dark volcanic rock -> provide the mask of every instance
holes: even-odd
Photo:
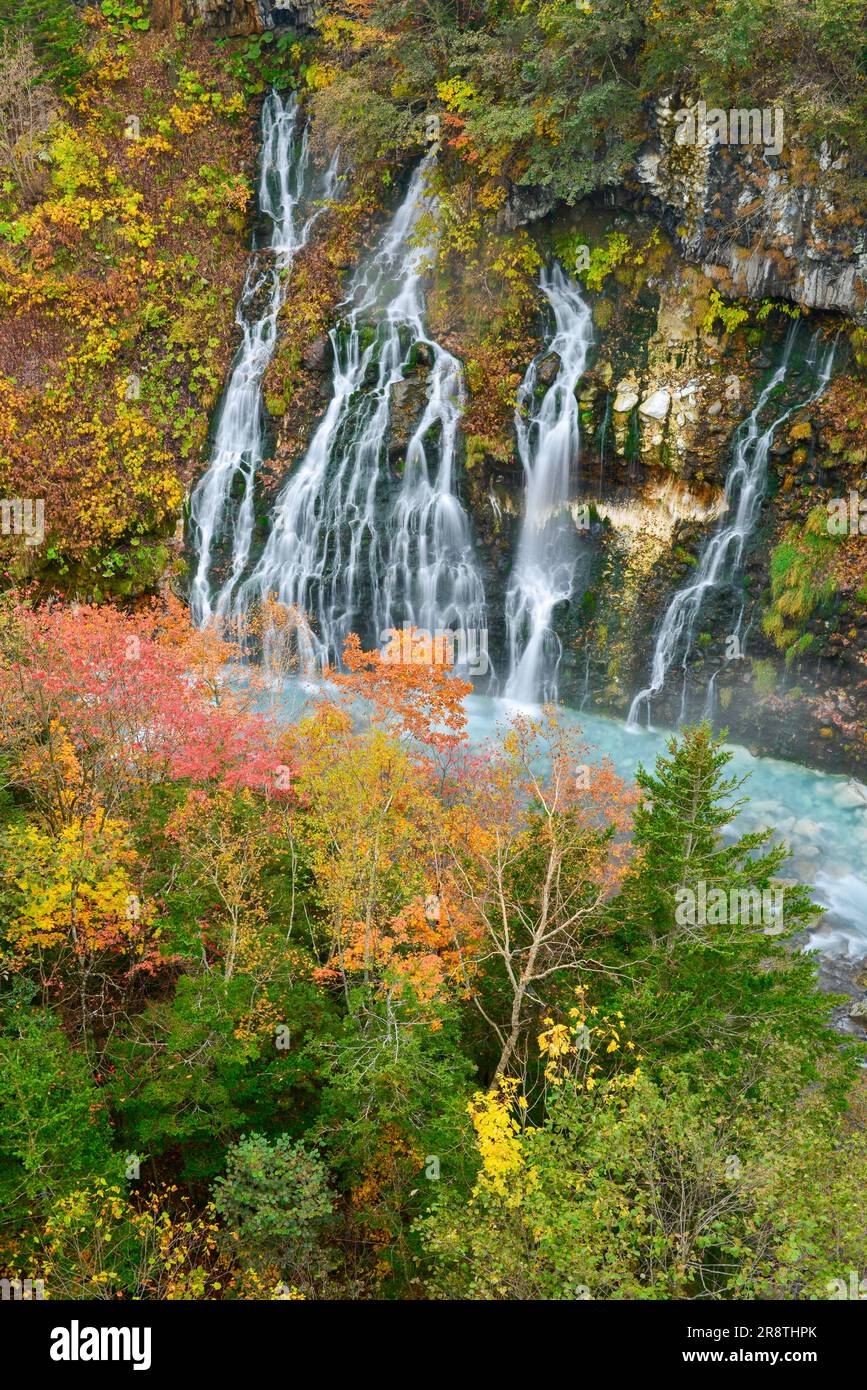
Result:
[[[778,154],[760,144],[716,144],[703,138],[684,144],[675,139],[677,124],[671,100],[659,102],[652,120],[656,131],[638,158],[637,178],[661,208],[665,220],[687,258],[699,263],[725,296],[784,298],[812,309],[839,311],[867,323],[867,240],[863,210],[851,200],[865,173],[850,150],[823,145],[816,156],[800,145],[798,172],[793,167],[791,139]]]
[[[330,343],[328,337],[323,334],[316,338],[302,353],[302,361],[305,367],[316,372],[324,372],[328,370],[330,354]]]
[[[507,232],[540,220],[553,210],[557,202],[557,198],[550,190],[536,187],[525,187],[511,184],[504,204],[497,216],[497,231]]]
[[[394,463],[405,457],[407,448],[423,412],[427,396],[427,383],[424,375],[415,375],[393,385],[391,389],[391,417],[388,452],[390,461]]]
[[[557,353],[553,352],[545,356],[539,364],[537,373],[539,382],[547,387],[551,385],[556,378],[560,368],[560,358]]]

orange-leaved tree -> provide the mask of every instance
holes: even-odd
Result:
[[[328,672],[341,703],[324,698],[313,716],[296,727],[300,834],[314,871],[317,895],[328,929],[328,952],[323,968],[340,979],[346,993],[357,982],[396,997],[410,987],[416,1000],[432,1005],[445,989],[465,990],[473,951],[474,926],[455,899],[445,894],[437,848],[448,831],[443,767],[458,762],[467,731],[462,701],[470,686],[454,677],[448,667],[429,662],[389,660],[379,651],[364,651],[355,635],[348,637],[344,653],[345,672]]]
[[[390,654],[376,650],[364,651],[356,634],[349,634],[344,644],[343,661],[346,671],[329,670],[326,674],[338,690],[369,705],[372,719],[401,738],[408,737],[433,748],[447,748],[466,740],[466,716],[462,701],[472,690],[471,684],[453,675],[448,661],[391,659]],[[414,658],[418,645],[410,640],[406,645]]]

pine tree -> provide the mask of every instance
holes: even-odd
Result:
[[[629,1013],[649,1056],[702,1051],[713,1070],[742,1064],[748,1055],[758,1056],[771,1039],[792,1044],[808,1064],[841,1042],[826,1024],[832,1000],[817,993],[815,960],[796,949],[792,939],[820,914],[804,887],[779,877],[788,855],[785,847],[772,844],[772,830],[734,837],[730,826],[747,799],[740,794],[746,780],[726,772],[731,756],[706,723],[672,738],[652,773],[640,768],[637,779],[643,797],[634,817],[635,857],[623,889],[612,905],[618,970],[631,984]]]

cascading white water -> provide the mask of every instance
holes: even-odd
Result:
[[[633,698],[626,726],[636,729],[642,707],[646,706],[649,727],[651,702],[664,688],[671,667],[679,655],[684,671],[684,716],[688,658],[692,653],[697,619],[711,590],[731,585],[740,572],[748,542],[757,524],[765,491],[768,454],[778,429],[794,412],[810,404],[822,393],[830,378],[836,346],[832,345],[823,356],[814,391],[805,399],[783,409],[764,430],[759,423],[764,408],[786,375],[797,329],[796,321],[789,330],[780,364],[760,394],[753,409],[735,434],[733,462],[725,481],[726,512],[700,555],[693,580],[674,594],[665,613],[655,641],[649,685]],[[817,336],[804,363],[807,367],[816,365]]]
[[[284,298],[284,272],[306,240],[324,202],[333,195],[336,181],[336,159],[320,179],[311,172],[307,128],[299,134],[297,102],[272,91],[264,102],[261,119],[262,133],[258,195],[259,210],[271,221],[267,248],[254,248],[235,318],[243,334],[221,405],[210,464],[191,495],[191,544],[197,558],[190,599],[194,621],[200,624],[225,613],[249,558],[254,526],[254,479],[266,445],[261,383],[276,346],[277,320]],[[225,531],[234,487],[240,475],[244,491],[231,522],[231,560],[228,574],[215,592],[212,580],[213,554]]]
[[[425,334],[423,280],[433,247],[435,204],[425,187],[433,156],[428,156],[415,171],[403,200],[369,262],[355,274],[346,303],[353,307],[330,335],[335,366],[332,398],[305,454],[274,504],[270,537],[254,570],[238,590],[236,608],[240,613],[269,596],[308,615],[314,625],[308,657],[319,662],[339,660],[346,635],[353,630],[382,641],[385,630],[409,623],[427,629],[485,633],[485,597],[468,520],[454,489],[456,436],[464,398],[459,361]],[[430,365],[426,406],[408,446],[400,486],[391,480],[385,463],[394,391],[420,356]]]
[[[531,363],[518,394],[516,425],[519,454],[524,467],[526,492],[523,521],[516,562],[506,595],[506,618],[510,671],[505,690],[506,697],[521,703],[555,697],[560,644],[550,625],[555,606],[573,595],[577,557],[575,526],[569,510],[570,471],[579,458],[580,440],[578,406],[574,390],[584,371],[592,339],[592,315],[577,286],[556,263],[550,273],[543,271],[539,283],[555,315],[555,333],[544,352]],[[540,363],[554,352],[560,358],[557,376],[537,402]]]

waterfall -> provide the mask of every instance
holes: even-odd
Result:
[[[577,562],[576,527],[569,510],[570,473],[580,454],[579,416],[575,388],[584,371],[592,337],[592,315],[577,286],[556,263],[550,273],[543,271],[539,282],[555,316],[555,332],[545,351],[532,362],[519,389],[516,422],[518,448],[525,475],[525,508],[516,562],[506,595],[506,622],[510,667],[505,696],[522,703],[556,697],[556,679],[562,647],[551,626],[554,607],[572,596]],[[560,358],[556,378],[538,399],[541,363],[554,352]]]
[[[209,467],[192,492],[190,511],[192,549],[198,557],[190,597],[193,619],[200,624],[225,613],[249,558],[254,526],[254,480],[265,450],[265,424],[261,383],[276,346],[277,320],[283,301],[286,268],[304,245],[323,202],[332,196],[336,181],[336,159],[320,180],[311,174],[307,129],[299,135],[297,105],[294,96],[285,99],[272,90],[264,102],[261,119],[262,135],[257,206],[270,223],[267,245],[259,248],[256,238],[235,317],[242,335],[222,400]],[[230,533],[231,559],[228,575],[215,593],[211,576],[215,550],[228,528]],[[239,478],[243,489],[240,503],[232,503]]]
[[[649,726],[651,700],[663,690],[670,669],[679,653],[684,671],[684,687],[681,717],[685,714],[687,663],[693,647],[696,622],[708,595],[714,589],[732,585],[741,570],[746,547],[757,523],[764,495],[769,451],[778,428],[796,411],[808,405],[822,393],[831,375],[835,349],[833,344],[825,354],[817,373],[817,384],[808,398],[781,410],[764,430],[758,421],[766,405],[785,378],[798,326],[795,320],[787,336],[781,362],[758,397],[753,410],[735,434],[733,460],[725,482],[725,513],[700,555],[693,580],[673,595],[656,636],[649,685],[633,698],[626,724],[635,729],[642,706],[646,706]],[[816,367],[818,345],[818,332],[812,342],[804,366]]]
[[[455,453],[464,397],[461,364],[425,332],[423,281],[434,246],[436,205],[425,184],[434,156],[427,156],[413,174],[405,196],[368,262],[357,270],[349,289],[347,315],[330,333],[334,364],[333,395],[304,455],[276,500],[269,539],[257,564],[238,592],[235,607],[241,613],[270,596],[308,615],[315,628],[308,657],[320,663],[338,660],[350,630],[384,642],[386,630],[410,623],[432,633],[450,631],[484,645],[482,671],[486,666],[487,639],[485,597],[469,522],[455,491]],[[418,362],[429,368],[426,406],[407,446],[400,480],[391,476],[386,464],[395,393]]]

